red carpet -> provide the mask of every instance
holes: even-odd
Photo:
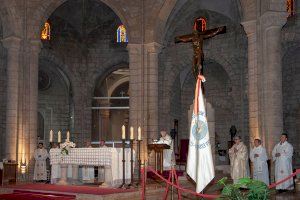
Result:
[[[16,199],[23,200],[54,200],[58,199],[63,200],[75,200],[77,196],[73,195],[64,195],[47,193],[35,192],[24,191],[14,190],[15,191],[11,194],[0,194],[0,199],[3,200],[18,200]]]
[[[22,191],[39,192],[43,193],[47,192],[50,193],[50,191],[55,192],[55,194],[67,194],[65,193],[72,194],[77,194],[75,193],[83,194],[104,195],[119,193],[132,192],[137,190],[131,189],[126,190],[122,189],[106,188],[101,188],[94,186],[66,186],[62,185],[42,184],[23,184],[21,185],[14,185],[6,186],[6,188],[16,189],[13,191]]]

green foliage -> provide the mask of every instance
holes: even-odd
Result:
[[[241,178],[237,183],[233,184],[226,184],[227,180],[227,177],[221,178],[218,182],[219,185],[223,186],[223,188],[220,199],[233,200],[265,200],[269,199],[270,193],[268,186],[263,182],[256,180],[255,180],[248,178]]]

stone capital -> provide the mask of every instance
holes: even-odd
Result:
[[[244,28],[245,31],[247,35],[248,36],[256,33],[257,27],[256,29],[257,25],[257,21],[255,20],[251,20],[247,21],[241,22],[241,24]]]
[[[18,37],[12,36],[8,36],[10,37],[7,37],[3,39],[2,38],[2,43],[5,48],[9,50],[13,49],[15,50],[19,50],[20,48],[22,39]]]
[[[287,12],[281,12],[271,11],[267,11],[260,17],[260,21],[261,25],[264,29],[268,29],[273,27],[276,28],[282,28],[283,25],[287,22],[287,18],[288,14]]]
[[[127,44],[127,49],[130,55],[131,54],[137,54],[141,55],[142,53],[142,44],[134,44],[131,43]]]
[[[160,44],[155,42],[151,42],[151,43],[144,44],[144,45],[146,52],[151,53],[155,53],[159,54],[163,48],[164,47]]]

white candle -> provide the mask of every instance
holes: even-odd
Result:
[[[126,134],[125,125],[123,125],[122,128],[122,139],[126,139]]]
[[[71,132],[67,131],[67,141],[70,141],[70,133]]]
[[[138,140],[141,140],[141,127],[138,127]]]
[[[61,131],[58,131],[58,143],[61,143]]]
[[[134,138],[134,129],[131,125],[130,130],[130,139],[133,140]]]
[[[53,130],[50,130],[49,142],[51,142],[49,143],[53,142]]]

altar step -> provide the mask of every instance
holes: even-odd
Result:
[[[54,200],[58,199],[63,200],[72,200],[76,199],[76,196],[74,195],[56,194],[52,193],[40,192],[35,192],[19,190],[14,190],[13,193],[7,194],[0,194],[0,199],[3,200],[17,200],[15,199],[24,200]]]

